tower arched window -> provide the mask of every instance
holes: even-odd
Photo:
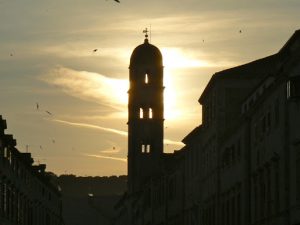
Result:
[[[141,108],[140,107],[139,118],[144,118],[144,115],[143,108]]]
[[[146,85],[147,83],[148,85],[149,79],[148,74],[146,72],[145,77],[145,81],[144,79]]]
[[[152,119],[153,117],[153,113],[152,108],[149,108],[149,118]]]

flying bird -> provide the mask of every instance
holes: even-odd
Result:
[[[49,115],[52,115],[52,113],[48,111],[44,111]]]
[[[39,110],[39,105],[40,104],[36,103],[36,109]]]
[[[98,50],[99,49],[94,49],[93,52],[97,52]]]
[[[242,30],[239,30],[239,33],[242,33]]]
[[[120,3],[120,1],[118,0],[114,0],[115,2]]]

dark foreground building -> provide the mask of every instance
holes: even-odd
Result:
[[[33,165],[33,160],[30,153],[23,153],[16,149],[16,142],[12,135],[5,134],[4,132],[6,128],[6,122],[0,115],[0,225],[62,225],[63,223],[62,218],[61,197],[59,189],[55,181],[55,176],[51,173],[45,172],[46,164]]]
[[[160,51],[147,40],[133,51],[130,62],[130,74],[128,138],[128,190],[116,206],[118,216],[113,223],[125,225],[229,225],[300,225],[300,31],[298,29],[278,53],[250,63],[216,73],[212,77],[198,101],[202,106],[202,123],[186,136],[183,141],[186,146],[172,154],[163,154],[163,66]]]

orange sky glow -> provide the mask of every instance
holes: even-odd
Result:
[[[181,140],[195,127],[201,123],[201,107],[197,101],[211,76],[218,71],[252,61],[277,52],[299,26],[300,16],[299,12],[300,4],[299,0],[265,0],[259,1],[215,0],[208,3],[197,0],[173,0],[171,5],[164,1],[150,1],[124,0],[119,3],[112,1],[84,0],[44,1],[22,0],[0,0],[0,95],[0,115],[7,120],[8,129],[6,133],[13,134],[17,142],[17,148],[22,152],[29,150],[36,163],[47,163],[47,171],[52,171],[57,174],[69,174],[97,176],[120,175],[127,173],[127,112],[128,70],[130,55],[136,46],[143,43],[144,35],[142,31],[151,25],[151,42],[161,50],[164,64],[165,132],[164,148],[166,153],[183,148]],[[35,108],[38,102],[39,109]]]

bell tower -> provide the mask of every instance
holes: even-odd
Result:
[[[130,59],[129,73],[130,87],[128,92],[129,96],[128,109],[128,191],[131,193],[138,191],[141,186],[148,177],[160,172],[161,162],[163,151],[163,132],[164,114],[163,93],[164,89],[163,82],[163,70],[162,55],[159,49],[148,42],[147,28],[144,32],[146,33],[144,43],[136,47],[133,52]]]

